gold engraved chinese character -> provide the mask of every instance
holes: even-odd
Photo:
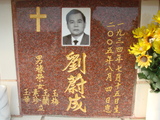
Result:
[[[36,78],[38,82],[43,82],[43,78],[44,78],[43,74],[37,74]]]
[[[115,104],[118,104],[120,99],[121,98],[116,98],[114,101]]]
[[[106,27],[116,27],[115,23],[114,25],[113,22],[110,22],[108,26]],[[117,25],[119,26],[125,24],[123,23],[118,23]]]
[[[111,48],[110,46],[105,54],[114,53],[112,49],[112,46]]]
[[[44,111],[43,105],[40,105],[37,111]]]
[[[84,94],[84,84],[88,82],[83,79],[81,74],[79,73],[78,72],[77,76],[73,76],[71,75],[68,79],[67,77],[69,84],[66,90],[65,91],[65,92],[69,91],[67,92],[72,93],[74,94],[75,92],[79,92],[80,94]]]
[[[53,95],[54,97],[58,97],[58,94],[56,90],[53,90]]]
[[[109,45],[112,45],[113,44],[113,40],[111,39],[107,39],[106,43]]]
[[[119,23],[116,25],[123,25],[125,23]]]
[[[113,62],[112,56],[107,56],[107,58],[105,62],[108,62],[106,63],[111,64],[112,60]]]
[[[119,72],[122,72],[121,67],[122,69],[122,67],[118,65],[116,70]]]
[[[122,30],[120,28],[117,32],[116,36],[121,36],[121,37],[125,35],[125,33],[122,33]]]
[[[119,91],[120,90],[116,91],[115,95],[112,97],[120,97],[121,96],[119,92]]]
[[[43,87],[46,85],[40,84],[37,85],[38,89],[45,89]]]
[[[75,98],[69,97],[69,102],[70,102],[68,106],[67,111],[70,111],[68,110],[73,109],[73,111],[81,110],[82,112],[86,112],[86,107],[85,105],[83,109],[82,106],[82,101],[78,101],[82,98],[77,96],[79,95],[77,94],[75,94]]]
[[[118,89],[120,88],[118,87],[122,84],[118,83],[114,86]]]
[[[106,92],[111,92],[113,88],[112,86],[108,87],[105,88]]]
[[[24,96],[23,100],[28,104],[30,101],[30,97],[28,96]]]
[[[121,82],[121,73],[118,73],[117,72],[115,81]]]
[[[106,106],[105,104],[105,112],[108,113],[112,113],[111,106],[107,104]]]
[[[81,59],[79,54],[74,54],[73,50],[70,54],[66,55],[67,60],[71,61],[69,63],[62,71],[64,71],[68,69],[68,72],[72,72],[76,70],[81,67],[81,61],[82,63],[82,69],[80,71],[84,74],[86,74],[86,62],[85,64],[86,60],[86,54],[85,53],[81,54],[84,55],[82,57],[84,58]]]
[[[59,94],[55,91],[57,90],[53,90],[53,94],[52,97],[53,97],[51,101],[51,104],[58,105],[59,104],[59,100],[57,99],[58,95]]]
[[[117,47],[116,50],[118,52],[122,52],[123,51],[123,47]]]
[[[56,105],[60,104],[59,103],[59,99],[58,101],[57,97],[53,97],[51,101],[51,104]]]
[[[42,69],[44,69],[43,65],[39,64],[41,65],[37,65],[36,70],[39,74],[45,73],[44,72],[44,70]]]
[[[109,37],[113,37],[114,33],[113,31],[108,31],[107,34]]]
[[[36,59],[36,64],[42,64],[43,60],[42,59],[42,55],[40,55],[36,56],[37,61]]]
[[[106,103],[110,103],[110,97],[107,97],[106,99]]]
[[[116,26],[112,23],[114,22],[110,22],[108,26],[106,27],[114,27]],[[112,24],[113,24],[113,25],[112,26]]]
[[[37,92],[40,92],[36,89],[34,89],[33,92],[33,99],[32,103],[36,104],[40,101],[42,101],[37,97],[39,97],[39,93]]]
[[[123,43],[125,42],[121,40],[123,38],[119,37],[117,42],[116,43],[116,44]]]
[[[120,113],[119,110],[119,106],[117,104],[114,108],[114,113]]]
[[[106,81],[109,81],[107,80],[112,81],[112,77],[111,73],[108,73],[107,76]]]
[[[120,54],[117,54],[117,59],[114,61],[118,61],[119,64],[123,59],[122,59]]]
[[[42,97],[42,104],[45,105],[49,105],[49,99],[50,101],[49,96],[50,96],[47,89],[44,90],[44,95],[42,95],[43,99]]]
[[[24,95],[23,100],[27,103],[31,102],[30,101],[30,91],[29,93],[28,89],[24,89],[24,92],[23,97]]]
[[[109,66],[106,70],[107,72],[109,68],[110,71],[115,71],[110,67],[112,66]]]

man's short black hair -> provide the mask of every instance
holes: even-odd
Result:
[[[76,9],[71,10],[66,16],[66,20],[68,25],[69,17],[70,15],[79,13],[83,16],[82,17],[83,20],[85,24],[86,22],[86,18],[82,12]]]

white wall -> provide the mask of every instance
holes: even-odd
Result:
[[[0,84],[2,84],[6,85],[8,89],[9,99],[10,103],[11,113],[15,115],[19,115],[20,114],[19,110],[18,95],[17,83],[15,59],[14,48],[13,31],[12,23],[11,2],[10,0],[0,0]]]
[[[14,80],[18,79],[16,77],[15,60],[14,49],[13,33],[12,22],[11,7],[10,0],[0,0],[0,55],[2,59],[0,59],[0,71],[1,79],[9,79]]]
[[[20,113],[19,106],[18,93],[17,82],[15,62],[14,44],[13,35],[12,20],[11,5],[11,1],[9,0],[0,0],[0,59],[0,84],[5,84],[8,88],[8,93],[10,102],[11,112],[12,115],[19,115]],[[136,90],[135,97],[135,102],[134,113],[133,117],[140,118],[141,118],[145,117],[146,113],[147,96],[147,92],[149,87],[147,83],[146,83],[142,80],[137,80]],[[158,9],[159,3],[159,1],[157,0],[142,0],[141,11],[141,22],[140,20],[141,26],[144,25],[148,24],[152,19],[153,14],[156,14]],[[62,118],[56,118],[56,117],[53,119],[58,120],[62,120]],[[64,118],[64,120],[69,120],[72,118]],[[86,118],[85,118],[84,120],[91,120]],[[107,120],[114,120],[112,119],[104,119]],[[119,119],[113,119],[116,120],[121,120]]]

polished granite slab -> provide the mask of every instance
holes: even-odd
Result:
[[[135,40],[132,35],[132,30],[136,28],[139,24],[139,20],[140,2],[137,0],[132,0],[128,1],[124,0],[107,0],[103,1],[97,0],[79,0],[81,1],[73,0],[58,0],[60,1],[52,0],[13,0],[12,3],[13,16],[16,57],[20,98],[21,104],[21,114],[28,115],[56,115],[65,116],[88,117],[115,117],[132,116],[133,112],[136,77],[136,70],[134,69],[135,59],[133,56],[128,54],[128,48]],[[63,46],[62,41],[62,37],[65,32],[64,23],[65,16],[62,12],[63,7],[71,9],[74,8],[82,10],[84,12],[89,9],[86,16],[88,25],[87,28],[90,39],[90,44],[86,46]]]

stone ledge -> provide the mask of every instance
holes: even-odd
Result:
[[[76,117],[78,118],[73,117],[75,118],[71,117],[58,117],[54,116],[56,117],[50,116],[44,116],[46,117],[42,116],[37,116],[31,115],[29,116],[22,116],[20,117],[21,116],[18,117],[13,116],[15,117],[12,116],[12,120],[26,120],[30,119],[39,120],[54,120],[52,119],[57,120],[145,120],[144,118],[140,118],[142,119],[138,118],[139,119],[135,118],[80,118]]]

